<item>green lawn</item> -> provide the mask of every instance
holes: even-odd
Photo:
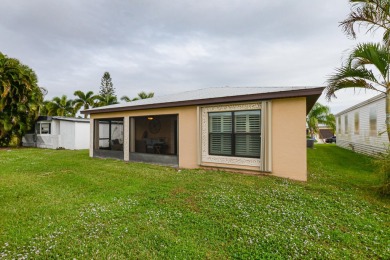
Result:
[[[209,258],[213,259],[238,258],[370,258],[390,259],[390,201],[376,195],[375,188],[378,184],[378,177],[372,169],[370,158],[341,149],[333,145],[317,145],[316,149],[308,150],[309,180],[305,183],[270,177],[261,177],[229,173],[221,171],[187,170],[177,171],[170,168],[138,163],[126,163],[121,161],[88,158],[88,151],[77,151],[32,149],[0,150],[0,258],[138,258]]]

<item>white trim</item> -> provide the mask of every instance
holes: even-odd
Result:
[[[261,160],[260,171],[265,172],[272,172],[272,101],[264,101],[262,104],[262,110],[261,117],[262,115],[261,126]]]
[[[91,119],[90,124],[90,143],[89,156],[92,157],[93,157],[94,140],[94,134],[95,120],[93,119]]]

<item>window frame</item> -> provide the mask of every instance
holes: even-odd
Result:
[[[209,121],[208,128],[208,154],[212,156],[228,157],[251,158],[260,158],[261,156],[261,127],[262,121],[261,117],[262,111],[261,109],[248,109],[246,110],[219,111],[207,112],[207,120]],[[236,127],[235,123],[236,123],[235,113],[249,112],[252,111],[259,111],[259,132],[252,133],[248,132],[236,132]],[[240,135],[251,136],[259,136],[259,154],[255,156],[241,155],[237,155],[236,150],[236,137]],[[211,130],[210,118],[210,114],[217,114],[220,113],[230,113],[231,121],[231,132],[212,133]],[[230,154],[217,154],[211,152],[211,135],[230,135],[231,150]]]
[[[378,116],[376,107],[370,107],[369,110],[369,119],[368,117],[369,123],[369,136],[372,137],[377,137],[378,135]],[[376,123],[373,123],[374,122]]]
[[[354,135],[359,135],[360,133],[360,115],[359,111],[355,111],[354,116]]]
[[[37,122],[35,127],[36,127],[35,131],[37,135],[51,135],[52,131],[51,130],[51,122]],[[49,129],[48,133],[42,133],[42,125],[45,125],[43,124],[48,124],[49,128]]]
[[[349,122],[348,115],[347,113],[344,117],[344,134],[349,134]]]

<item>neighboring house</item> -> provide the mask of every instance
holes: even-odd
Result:
[[[324,87],[273,87],[269,88],[251,87],[224,87],[191,91],[175,94],[85,110],[80,113],[91,115],[91,136],[90,157],[118,158],[127,161],[136,161],[172,165],[182,168],[221,168],[254,173],[268,173],[272,175],[305,181],[307,177],[306,154],[306,116],[323,91]]]
[[[375,155],[379,153],[385,152],[389,144],[385,122],[386,118],[385,109],[385,96],[383,93],[368,100],[351,107],[335,115],[336,117],[336,125],[337,145],[347,149],[350,149],[360,153],[371,155]]]
[[[314,135],[314,137],[317,141],[319,143],[325,143],[325,141],[326,139],[331,137],[335,135],[335,134],[332,129],[328,126],[321,124],[319,124],[318,127],[319,132],[318,133]],[[309,135],[309,131],[307,129],[307,135]]]
[[[88,149],[89,147],[90,136],[89,123],[89,119],[74,118],[54,116],[40,116],[35,124],[35,128],[32,133],[29,133],[24,136],[22,142],[23,146],[55,149],[59,148],[72,149]]]

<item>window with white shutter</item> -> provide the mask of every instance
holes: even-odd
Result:
[[[261,121],[260,110],[254,110],[252,111],[219,112],[209,113],[209,154],[212,155],[234,156],[243,157],[249,157],[260,158],[260,149]]]
[[[235,130],[235,156],[254,157],[260,157],[260,128],[261,130],[260,121],[260,111],[258,110],[256,111],[244,111],[234,112]]]
[[[210,154],[219,155],[232,155],[232,112],[220,112],[218,113],[209,113],[209,123],[210,129],[209,131],[210,135],[209,142],[209,146]]]

